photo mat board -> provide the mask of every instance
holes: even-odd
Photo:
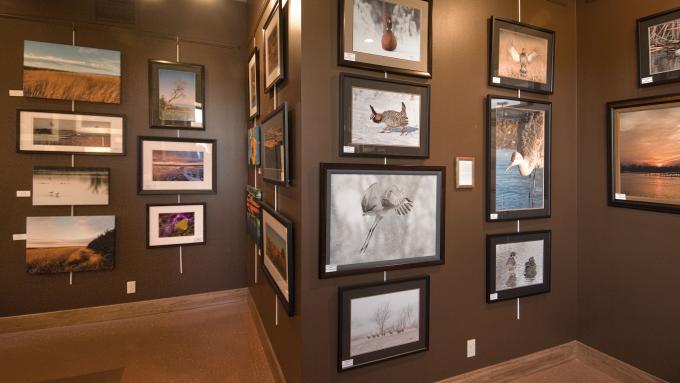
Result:
[[[289,163],[289,145],[288,104],[285,102],[268,115],[263,118],[260,128],[261,143],[260,148],[260,163],[263,179],[264,181],[284,186],[289,186],[290,182]]]
[[[338,23],[338,65],[428,78],[432,77],[432,1],[426,0],[339,0]]]
[[[151,128],[187,129],[192,130],[205,130],[205,120],[204,65],[181,63],[158,60],[149,60],[149,123]]]
[[[247,148],[248,156],[248,161],[249,165],[255,166],[259,166],[261,162],[261,130],[260,125],[252,128],[248,129],[248,150]]]
[[[338,373],[386,360],[429,350],[429,276],[396,280],[357,286],[339,288],[338,347]]]
[[[265,203],[261,203],[262,231],[261,239],[262,241],[262,269],[272,285],[282,304],[289,316],[295,315],[295,267],[293,239],[293,223]]]
[[[404,157],[425,158],[429,157],[429,135],[430,85],[394,80],[389,80],[342,73],[340,77],[341,100],[340,117],[340,156],[375,157]]]
[[[265,23],[263,29],[264,53],[265,92],[269,92],[276,85],[284,79],[285,73],[287,24],[286,22],[287,16],[282,4],[282,0],[274,0],[274,6]]]
[[[206,203],[198,203],[196,204],[147,204],[147,248],[157,247],[180,246],[206,244]]]
[[[551,230],[530,232],[487,235],[487,281],[486,302],[490,303],[549,292],[550,288],[551,264]]]
[[[41,153],[107,155],[124,155],[126,150],[125,143],[125,116],[121,115],[102,114],[29,110],[17,109],[17,152],[24,153]]]
[[[256,46],[251,53],[248,65],[249,102],[249,118],[252,119],[260,115],[260,108],[259,91],[260,87],[259,64],[259,52]]]
[[[320,279],[344,275],[375,272],[429,265],[444,264],[444,223],[445,167],[435,166],[406,166],[321,163],[320,168],[321,173],[320,222]]]
[[[115,264],[116,230],[115,216],[54,216],[50,217],[26,217],[26,265],[28,274],[47,274],[89,271],[110,270],[114,268]]]
[[[33,170],[32,183],[32,206],[102,205],[109,205],[110,168],[61,167],[35,166]]]
[[[487,99],[487,222],[496,221],[551,217],[551,103],[533,100],[489,95]]]
[[[23,56],[23,97],[30,97],[91,102],[120,104],[121,92],[121,52],[110,50],[44,42],[25,40]]]
[[[493,17],[490,20],[489,63],[489,85],[499,87],[523,90],[531,92],[549,94],[553,93],[554,85],[554,69],[555,35],[554,31],[510,20]]]
[[[639,79],[638,83],[640,87],[652,86],[660,84],[680,81],[680,8],[676,8],[641,18],[637,20],[637,35],[639,70]]]
[[[216,140],[206,139],[174,138],[140,136],[138,140],[138,194],[176,194],[181,193],[192,194],[210,194],[216,192]]]
[[[608,201],[610,206],[632,208],[680,214],[680,94],[673,95],[613,102],[608,104]]]

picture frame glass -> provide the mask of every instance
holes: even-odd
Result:
[[[284,28],[281,12],[280,0],[275,0],[275,5],[263,29],[264,49],[265,88],[269,89],[282,79],[284,74],[284,64],[283,60],[284,54],[282,40],[282,28]]]
[[[263,119],[260,128],[260,164],[264,181],[285,185],[289,184],[289,175],[288,171],[289,159],[288,136],[288,108],[287,103],[285,103]]]
[[[261,221],[262,213],[262,209],[260,201],[253,193],[247,192],[246,195],[246,228],[250,237],[258,247],[262,247],[262,225]]]
[[[150,82],[149,102],[150,124],[152,128],[191,129],[205,130],[204,122],[205,104],[203,69],[202,65],[157,61],[150,61]]]
[[[291,270],[289,269],[291,253],[290,255],[289,237],[290,239],[289,227],[281,222],[266,209],[262,209],[262,229],[263,263],[264,267],[283,298],[286,302],[290,302],[290,296],[289,291]]]
[[[33,170],[32,185],[32,206],[104,205],[109,205],[110,168],[80,168],[35,166]]]
[[[150,137],[140,137],[140,192],[214,192],[215,188],[214,177],[215,142],[211,141],[172,139],[154,139]]]
[[[638,19],[638,48],[640,79],[638,83],[642,86],[651,86],[656,84],[680,81],[680,57],[677,53],[678,48],[674,42],[680,41],[680,8],[668,11]]]
[[[249,95],[249,117],[253,118],[259,115],[259,105],[260,107],[259,98],[259,63],[258,50],[254,49],[250,57],[248,65],[248,73]]]
[[[147,210],[148,218],[148,247],[175,246],[205,243],[205,204],[170,204],[168,205],[149,205]]]

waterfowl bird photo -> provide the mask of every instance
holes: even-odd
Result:
[[[405,216],[409,214],[413,208],[413,200],[404,195],[403,191],[396,185],[392,185],[385,187],[377,182],[371,185],[363,194],[361,202],[362,211],[364,216],[373,216],[374,220],[368,232],[360,250],[361,255],[365,254],[376,229],[379,223],[392,211],[398,216]]]
[[[534,196],[536,189],[536,174],[538,170],[544,168],[545,133],[544,130],[543,115],[539,113],[532,113],[518,125],[517,132],[517,149],[512,153],[510,161],[505,172],[510,172],[513,167],[517,167],[520,175],[523,177],[529,177],[530,183],[529,201],[530,207],[534,207]]]
[[[526,48],[522,48],[519,53],[512,43],[508,49],[510,56],[514,62],[520,64],[519,72],[521,77],[527,77],[529,64],[535,59],[538,54],[535,49],[528,53],[527,54]]]

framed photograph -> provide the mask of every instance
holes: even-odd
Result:
[[[341,372],[386,360],[429,350],[429,275],[417,278],[397,280],[343,288],[339,288],[339,312],[338,371]]]
[[[147,204],[147,248],[206,244],[206,218],[205,214],[206,206],[205,202],[196,204]]]
[[[475,186],[475,179],[474,181],[475,173],[475,161],[474,157],[456,157],[456,189],[473,189]]]
[[[260,129],[261,140],[260,153],[260,163],[262,172],[263,180],[268,182],[285,186],[289,186],[290,182],[289,165],[289,143],[288,120],[288,104],[284,103],[278,107],[263,119]]]
[[[549,292],[550,288],[551,262],[551,231],[536,231],[533,232],[487,235],[487,289],[486,302],[490,303]]]
[[[113,269],[115,264],[116,231],[115,216],[56,216],[52,217],[26,217],[26,257],[27,273],[32,274],[43,274],[107,270]]]
[[[639,85],[644,87],[667,83],[680,81],[680,7],[655,14],[637,20],[637,34],[639,69]]]
[[[273,87],[284,79],[285,75],[286,39],[286,19],[282,5],[282,0],[274,0],[274,6],[263,28],[264,52],[265,86],[265,92],[269,92]]]
[[[321,163],[320,168],[321,172],[320,225],[320,278],[440,264],[444,263],[445,166],[407,166]]]
[[[101,155],[124,155],[126,151],[125,144],[125,117],[120,115],[48,111],[25,110],[19,109],[17,113],[17,152],[30,153],[84,154]]]
[[[632,208],[680,214],[680,94],[665,96],[612,102],[608,104],[608,200],[610,206]]]
[[[28,97],[91,102],[120,104],[121,92],[121,53],[117,51],[77,46],[25,40],[24,45],[23,68],[23,96]]]
[[[248,161],[249,165],[255,166],[259,166],[261,162],[261,128],[258,126],[248,129]]]
[[[32,181],[33,187],[32,192],[33,206],[93,205],[109,205],[110,168],[59,167],[35,166],[33,170]]]
[[[550,195],[551,175],[551,103],[547,102],[509,97],[494,96],[490,95],[487,100],[487,221],[496,221],[550,217],[551,199]]]
[[[138,145],[138,194],[195,194],[216,193],[216,140],[205,139],[152,137],[139,136]]]
[[[524,90],[537,93],[552,94],[554,87],[554,68],[555,32],[550,30],[510,20],[491,17],[490,22],[489,85],[499,87]]]
[[[262,202],[262,247],[263,251],[262,262],[262,269],[272,285],[281,302],[289,316],[293,316],[295,312],[295,269],[293,239],[293,225],[291,221],[284,217],[269,206]]]
[[[432,0],[339,0],[338,39],[338,57],[339,65],[428,78],[432,77]]]
[[[249,185],[246,195],[246,228],[248,234],[258,247],[261,247],[262,243],[261,237],[262,233],[262,228],[261,221],[262,217],[261,196],[261,190],[253,191]]]
[[[260,115],[259,84],[259,52],[256,46],[251,53],[248,65],[249,96],[249,114],[250,120]]]
[[[184,129],[193,130],[205,130],[205,106],[204,83],[204,65],[191,64],[156,60],[149,60],[149,100],[150,128]]]
[[[342,73],[341,77],[340,134],[340,156],[410,157],[425,158],[429,157],[429,129],[430,85],[352,75]]]

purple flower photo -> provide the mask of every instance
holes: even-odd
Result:
[[[159,226],[159,237],[164,238],[172,237],[191,236],[195,235],[195,219],[194,212],[182,212],[178,213],[163,213],[159,214],[158,224]]]

